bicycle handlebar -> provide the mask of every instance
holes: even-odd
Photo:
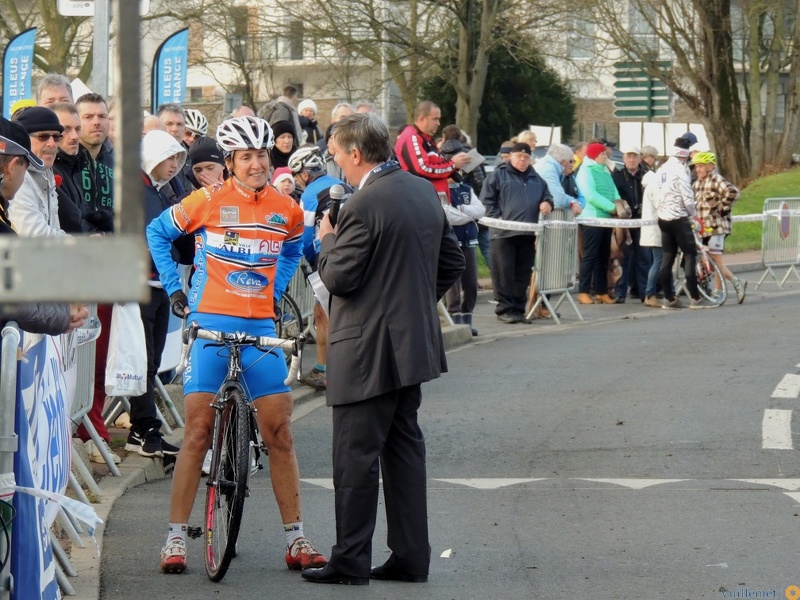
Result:
[[[306,339],[303,333],[292,339],[285,339],[268,336],[255,336],[241,332],[229,333],[202,328],[196,321],[187,324],[183,332],[183,347],[179,364],[176,368],[177,374],[181,375],[186,369],[190,352],[195,340],[198,338],[226,345],[234,344],[242,346],[251,345],[259,348],[272,350],[276,348],[287,351],[291,351],[292,357],[288,375],[284,382],[289,387],[294,380],[299,381],[300,375],[299,371],[302,357],[302,349]]]

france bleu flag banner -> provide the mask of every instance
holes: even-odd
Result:
[[[19,600],[33,598],[48,600],[61,598],[55,576],[55,564],[48,531],[56,516],[59,504],[46,498],[48,493],[63,494],[68,484],[71,456],[71,427],[70,418],[71,400],[74,396],[77,371],[75,367],[75,340],[73,335],[47,336],[24,333],[22,340],[23,359],[18,366],[15,430],[18,436],[18,450],[14,458],[14,474],[18,488],[29,488],[42,494],[14,493],[13,502],[16,516],[13,522],[11,570],[16,585],[12,597]]]
[[[154,115],[160,105],[167,103],[183,103],[186,87],[188,59],[188,51],[189,31],[187,27],[173,34],[159,46],[154,59],[152,74],[152,102],[151,111]]]
[[[31,28],[14,37],[6,46],[3,63],[3,116],[11,118],[11,106],[18,100],[34,98],[31,80],[33,66],[36,28]]]

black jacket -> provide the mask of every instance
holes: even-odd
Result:
[[[61,228],[66,232],[72,234],[95,232],[97,230],[85,217],[87,206],[83,184],[83,175],[84,169],[88,169],[90,158],[86,149],[81,146],[77,155],[73,156],[59,150],[56,157],[53,168],[56,179],[58,202],[58,215]]]
[[[486,209],[486,216],[504,220],[531,223],[538,223],[542,201],[548,203],[553,208],[552,196],[546,183],[531,166],[523,173],[516,170],[508,163],[503,163],[494,170],[482,189],[481,200]],[[491,233],[492,239],[525,235],[534,236],[534,232],[525,232],[492,228]]]
[[[622,200],[627,201],[632,211],[632,218],[641,218],[642,212],[642,205],[643,189],[641,181],[646,169],[640,164],[635,174],[631,174],[625,166],[614,171],[612,177]]]
[[[142,176],[145,187],[145,210],[144,221],[145,231],[149,224],[163,212],[179,201],[174,196],[170,197],[166,193],[169,183],[159,189],[154,186],[151,179],[146,173],[142,172]],[[193,234],[185,234],[173,241],[171,254],[174,261],[183,265],[192,265],[195,247]],[[159,281],[159,275],[151,255],[151,264],[150,281]]]

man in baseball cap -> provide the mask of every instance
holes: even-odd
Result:
[[[11,142],[24,150],[24,154],[19,154],[25,157],[30,165],[38,169],[43,169],[44,165],[41,160],[32,153],[31,148],[31,141],[24,127],[18,123],[10,121],[4,117],[0,116],[0,136]],[[3,154],[11,154],[8,152],[3,152]]]
[[[53,170],[52,169],[64,129],[55,113],[48,108],[36,106],[25,109],[15,115],[13,120],[22,125],[27,133],[32,153],[41,159],[44,169],[30,166],[22,185],[13,200],[9,204],[9,215],[19,235],[27,237],[58,237],[67,235],[61,227],[58,212],[58,200]]]

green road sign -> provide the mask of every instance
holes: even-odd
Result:
[[[658,117],[670,117],[670,109],[659,109],[649,110],[642,108],[644,109],[618,109],[614,111],[614,116],[621,119],[626,118],[643,120]]]
[[[645,100],[650,99],[663,99],[661,98],[669,99],[669,90],[665,88],[661,89],[653,89],[648,92],[646,89],[637,89],[615,90],[614,95],[614,99],[641,99]]]
[[[614,68],[618,70],[627,70],[631,69],[644,70],[646,64],[642,61],[622,61],[614,63]],[[672,62],[668,60],[664,61],[657,61],[655,64],[659,70],[666,70],[671,68]]]
[[[670,105],[669,99],[660,99],[656,100],[648,99],[630,99],[628,100],[615,100],[614,103],[615,108],[625,109],[626,108],[640,108],[645,109],[649,108],[656,109],[664,109],[668,110]]]

